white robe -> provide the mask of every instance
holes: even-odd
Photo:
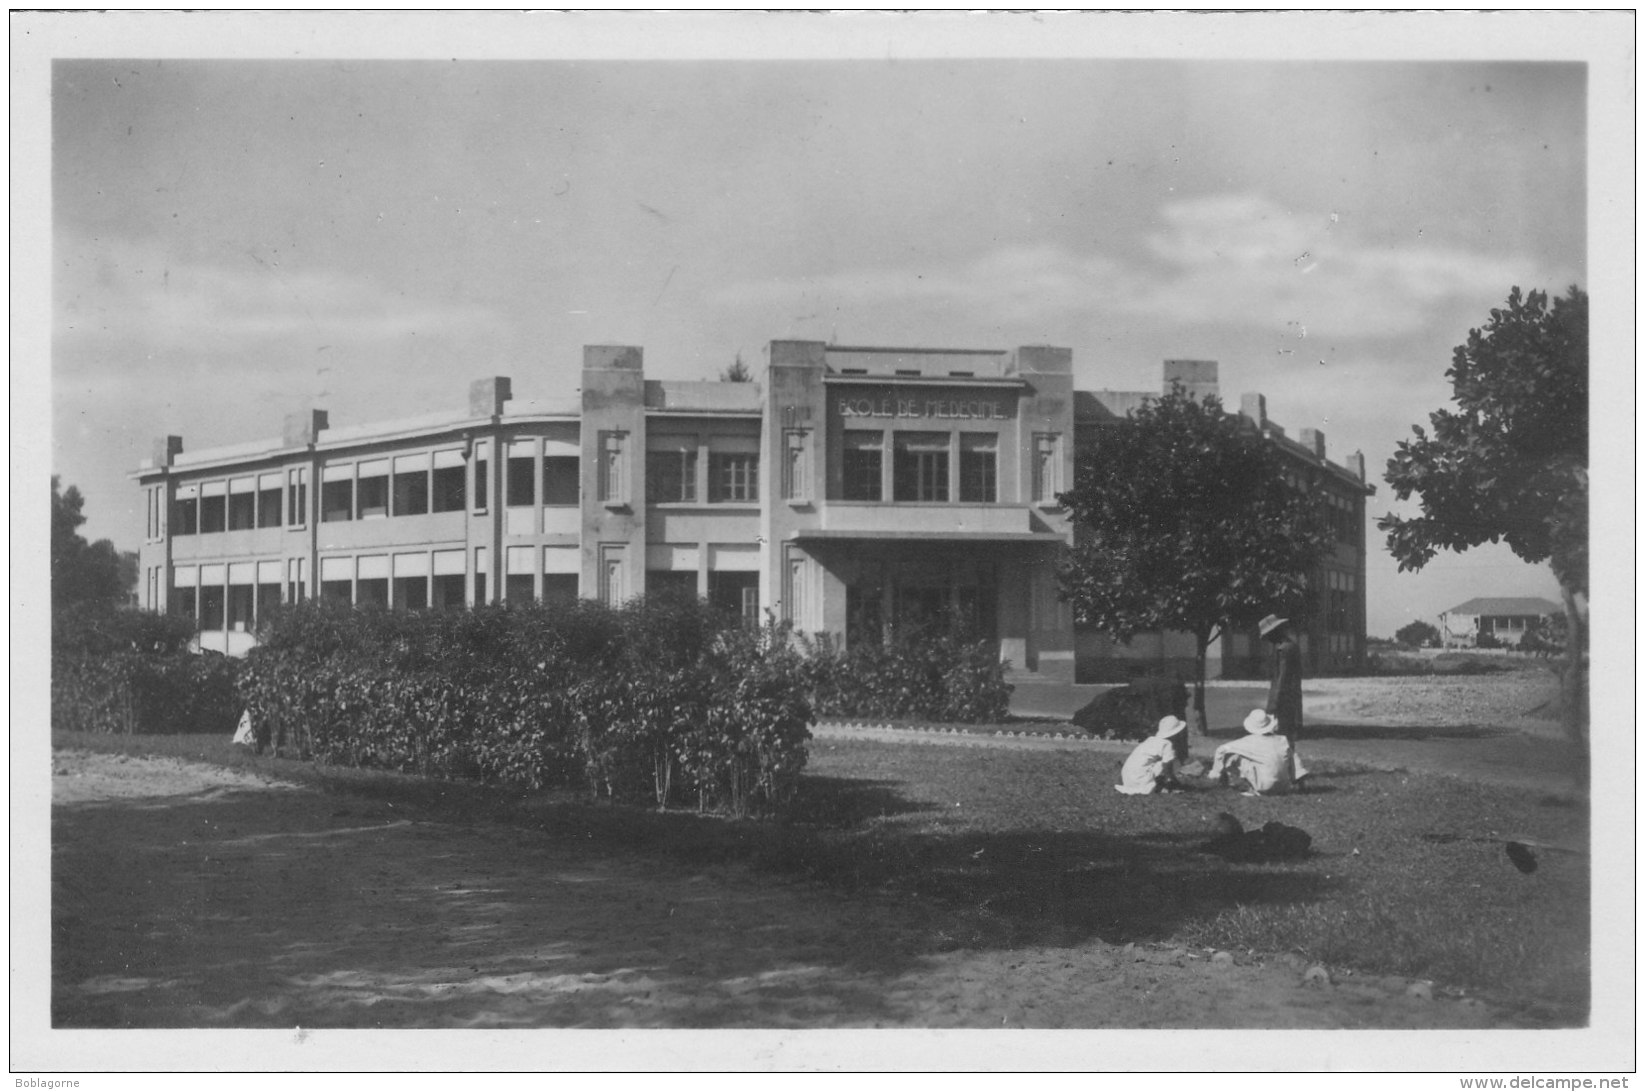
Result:
[[[1289,741],[1278,733],[1266,735],[1250,734],[1222,745],[1215,752],[1209,776],[1218,777],[1224,772],[1247,781],[1258,794],[1267,794],[1289,791],[1294,780],[1307,775],[1307,771],[1292,750]]]
[[[1121,784],[1114,786],[1118,792],[1129,794],[1150,794],[1158,791],[1161,783],[1170,779],[1174,775],[1175,750],[1170,738],[1153,737],[1138,744],[1124,763],[1121,773]]]

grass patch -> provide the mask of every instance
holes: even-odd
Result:
[[[740,822],[587,803],[571,794],[530,793],[260,757],[216,738],[56,735],[56,745],[214,762],[311,784],[324,791],[367,796],[447,820],[526,823],[625,853],[655,854],[701,866],[739,865],[896,902],[933,949],[1150,941],[1263,953],[1295,952],[1336,967],[1435,979],[1563,1024],[1582,1023],[1589,998],[1588,858],[1545,851],[1537,871],[1523,876],[1506,859],[1501,838],[1512,835],[1585,848],[1589,818],[1585,802],[1448,778],[1317,764],[1318,792],[1290,798],[1248,798],[1217,790],[1136,799],[1113,792],[1119,758],[1111,752],[1005,750],[817,739],[794,806],[782,821]],[[1304,861],[1236,865],[1199,851],[1213,817],[1228,810],[1249,828],[1275,818],[1310,832],[1315,852]]]

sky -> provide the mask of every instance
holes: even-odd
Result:
[[[320,406],[337,426],[463,407],[471,379],[507,374],[519,399],[567,394],[577,385],[583,344],[641,345],[650,378],[714,379],[739,354],[759,373],[768,341],[793,337],[853,344],[996,348],[1048,343],[1072,348],[1078,388],[1157,389],[1165,358],[1216,359],[1225,400],[1260,391],[1278,424],[1323,430],[1334,462],[1363,451],[1369,476],[1368,630],[1375,637],[1479,595],[1559,596],[1552,575],[1497,546],[1438,558],[1419,574],[1398,574],[1373,523],[1383,512],[1416,513],[1381,480],[1394,446],[1448,400],[1451,350],[1518,286],[1558,293],[1589,281],[1589,68],[1574,61],[1356,60],[1351,54],[1175,59],[1140,55],[990,57],[985,32],[973,51],[865,50],[853,57],[757,56],[661,60],[566,56],[549,59],[378,59],[383,50],[295,59],[120,53],[58,59],[49,67],[51,469],[86,495],[87,534],[135,550],[143,533],[139,491],[129,477],[159,435],[180,434],[188,451],[278,434],[285,414]]]

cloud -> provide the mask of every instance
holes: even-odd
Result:
[[[1512,284],[1564,283],[1524,259],[1496,256],[1413,237],[1398,243],[1371,241],[1347,220],[1329,212],[1293,213],[1256,194],[1227,194],[1164,205],[1157,229],[1144,237],[1133,255],[1081,253],[1061,244],[1002,248],[960,265],[848,270],[822,276],[731,284],[710,297],[720,305],[899,305],[957,310],[988,322],[1047,325],[1092,315],[1105,319],[1147,319],[1180,326],[1219,325],[1281,333],[1303,330],[1338,340],[1395,338],[1421,330],[1445,307],[1461,301],[1500,301]]]
[[[359,346],[407,336],[481,331],[500,322],[488,307],[415,299],[362,278],[333,270],[283,266],[279,257],[248,247],[236,260],[203,261],[177,257],[154,242],[68,236],[58,237],[53,331],[62,345],[111,342],[154,349],[197,348],[202,344],[287,342],[300,339],[341,346]]]

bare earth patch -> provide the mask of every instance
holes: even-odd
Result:
[[[1147,945],[927,950],[917,907],[732,867],[695,868],[664,860],[596,851],[574,836],[499,824],[428,821],[377,800],[340,795],[197,763],[62,750],[53,753],[53,1025],[60,1027],[1064,1027],[1465,1028],[1510,1026],[1508,1018],[1482,1004],[1394,978],[1360,978],[1338,971],[1331,983],[1304,984],[1304,967],[1292,961]]]

